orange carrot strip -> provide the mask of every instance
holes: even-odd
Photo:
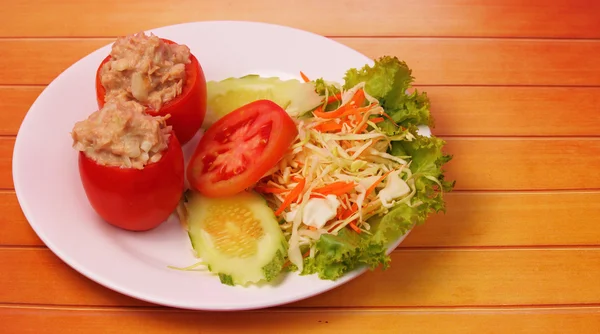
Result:
[[[326,119],[331,119],[339,117],[347,110],[345,105],[343,106],[334,111],[327,112],[323,111],[322,107],[320,105],[318,108],[313,111],[313,114],[318,117]]]
[[[335,132],[341,130],[343,126],[342,124],[333,122],[327,122],[316,125],[314,129],[320,132]]]
[[[340,101],[341,101],[341,93],[339,93],[328,97],[327,102],[327,104],[329,104],[333,102]]]
[[[370,120],[370,121],[376,124],[384,121],[385,119],[382,117],[376,117],[371,119]]]
[[[351,222],[348,224],[356,233],[360,234],[361,232],[361,230],[353,223],[355,222]]]
[[[303,179],[297,176],[292,176],[291,179],[295,182],[301,182]]]
[[[366,190],[365,194],[365,198],[371,194],[374,191],[378,184],[382,182],[391,172],[390,170],[383,175],[374,183]]]
[[[397,127],[398,127],[398,125],[387,113],[383,112],[382,115],[389,120]]]
[[[263,193],[280,194],[289,191],[289,189],[285,189],[273,187],[264,187],[258,186],[253,189],[259,192]]]
[[[310,196],[311,200],[313,198],[325,198],[326,196],[322,194],[318,193],[312,193],[312,191]]]
[[[325,112],[321,106],[320,106],[312,112],[315,116],[328,119],[340,117],[350,109],[355,109],[359,107],[364,103],[365,99],[364,93],[362,89],[359,89],[355,94],[349,102],[336,110],[328,112]]]
[[[358,129],[357,133],[362,133],[367,129],[368,125],[366,122],[365,124],[364,124]]]
[[[364,108],[347,108],[350,109],[346,111],[339,116],[342,117],[346,117],[352,115],[359,117],[365,110],[362,109]]]
[[[302,78],[304,81],[305,82],[310,82],[310,79],[301,71],[300,70],[300,74]]]
[[[344,216],[347,210],[340,206],[337,212],[336,218],[339,220],[344,219]]]
[[[352,98],[350,102],[354,102],[354,105],[357,107],[361,107],[364,102],[365,102],[366,98],[363,89],[358,89],[354,96]]]
[[[285,209],[289,206],[297,199],[304,189],[306,179],[301,179],[299,182],[285,198],[284,201],[274,214],[278,216],[282,214]]]
[[[313,192],[318,193],[325,195],[332,194],[338,196],[342,195],[349,192],[354,189],[355,185],[353,182],[338,181],[322,187],[313,189]]]
[[[314,231],[318,230],[317,229],[317,228],[313,226],[309,226],[309,230]]]

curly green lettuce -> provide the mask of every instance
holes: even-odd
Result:
[[[344,88],[348,89],[362,82],[365,82],[365,91],[370,95],[378,99],[383,107],[396,124],[403,126],[414,125],[425,125],[434,126],[429,111],[430,104],[428,96],[425,92],[420,93],[415,89],[413,93],[407,93],[412,86],[414,79],[412,75],[412,71],[404,61],[400,61],[397,57],[384,56],[376,60],[373,66],[366,65],[360,69],[351,69],[347,71],[344,80]],[[383,126],[390,129],[393,124],[390,121],[386,121]]]
[[[390,260],[387,250],[397,239],[404,235],[416,225],[423,224],[430,214],[440,212],[445,212],[445,202],[443,198],[443,193],[451,191],[454,185],[454,181],[445,181],[442,166],[451,159],[450,155],[442,153],[442,148],[445,142],[438,138],[421,136],[415,133],[415,139],[411,141],[395,141],[390,152],[396,155],[410,155],[412,159],[410,168],[415,180],[416,193],[409,203],[413,206],[403,203],[396,206],[383,216],[370,220],[371,234],[358,234],[349,229],[343,229],[336,235],[325,234],[317,241],[315,256],[306,258],[302,274],[318,274],[319,278],[334,280],[353,270],[363,266],[374,269],[380,266],[384,269],[388,268]]]
[[[375,61],[374,65],[347,71],[343,88],[348,89],[364,81],[366,92],[379,100],[384,109],[394,122],[388,121],[378,124],[381,130],[390,135],[408,131],[413,135],[414,139],[393,142],[388,153],[398,156],[409,156],[411,161],[409,167],[415,182],[416,194],[409,202],[396,205],[386,215],[369,219],[370,233],[359,234],[349,229],[343,229],[337,235],[327,234],[322,235],[315,245],[314,255],[304,259],[303,275],[316,274],[322,279],[335,280],[349,272],[361,267],[387,269],[390,263],[388,249],[392,244],[416,225],[423,224],[431,213],[445,212],[445,204],[443,194],[452,190],[455,182],[445,180],[443,166],[453,158],[443,152],[445,141],[434,136],[427,137],[418,134],[417,125],[433,125],[429,109],[430,103],[426,94],[417,92],[407,93],[414,79],[408,66],[394,57],[383,57]],[[332,89],[323,80],[317,82],[318,92],[321,96],[328,89]]]

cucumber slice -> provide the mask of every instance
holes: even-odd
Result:
[[[244,192],[233,196],[222,198],[208,198],[194,191],[188,191],[186,195],[185,212],[185,222],[192,245],[197,254],[208,267],[211,272],[218,274],[223,284],[234,285],[245,285],[262,281],[270,281],[277,277],[282,270],[287,250],[287,243],[272,209],[266,203],[261,196],[253,192]]]
[[[294,79],[284,81],[276,77],[261,77],[258,75],[248,75],[240,78],[230,78],[220,81],[211,81],[207,82],[207,112],[202,127],[206,129],[220,118],[232,111],[248,103],[261,99],[267,99],[274,102],[287,111],[290,116],[297,117],[317,107],[322,102],[322,98],[315,91],[314,82],[305,83]]]

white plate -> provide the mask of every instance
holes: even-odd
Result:
[[[261,308],[292,302],[318,294],[345,283],[363,273],[364,269],[355,271],[336,281],[321,280],[314,276],[286,275],[278,284],[247,288],[226,286],[220,283],[218,278],[206,272],[184,272],[170,269],[166,266],[188,266],[196,261],[192,254],[189,240],[176,219],[172,218],[154,230],[142,233],[132,233],[115,228],[104,222],[96,215],[87,200],[79,178],[76,151],[71,148],[70,132],[75,122],[85,118],[96,109],[94,78],[97,66],[110,51],[109,44],[80,60],[57,77],[43,92],[31,107],[22,124],[16,140],[13,159],[13,177],[17,196],[25,216],[38,235],[52,251],[66,263],[87,277],[113,290],[148,302],[180,308],[210,310],[236,310]],[[320,77],[341,82],[346,69],[373,63],[369,58],[343,45],[321,36],[291,28],[261,23],[219,21],[182,24],[152,30],[156,35],[188,45],[203,67],[207,80],[217,80],[254,73],[267,76],[279,76],[283,78],[298,78],[301,70],[312,78]],[[185,147],[189,153],[197,142],[196,138]],[[401,242],[402,238],[389,248],[394,248]]]

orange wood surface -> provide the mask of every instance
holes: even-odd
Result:
[[[600,333],[600,118],[600,1],[587,0],[565,1],[470,0],[374,1],[176,0],[168,2],[149,0],[116,1],[25,0],[3,2],[3,20],[0,26],[0,320],[1,333],[307,333]],[[328,36],[371,57],[392,54],[406,61],[413,71],[417,88],[429,94],[436,126],[432,131],[447,141],[446,151],[455,157],[447,167],[447,177],[456,180],[456,191],[446,196],[448,212],[430,217],[424,225],[418,226],[392,255],[392,266],[386,271],[372,271],[336,289],[305,300],[267,310],[229,313],[194,312],[167,308],[136,300],[100,286],[67,266],[47,248],[31,228],[21,210],[13,188],[11,161],[15,137],[26,112],[47,84],[74,62],[120,35],[161,26],[199,20],[247,20],[283,24]]]

